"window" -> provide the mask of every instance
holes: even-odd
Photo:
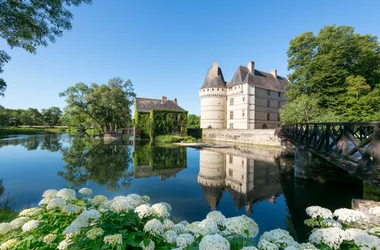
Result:
[[[242,99],[243,103],[245,101],[245,97],[243,97]]]
[[[233,111],[230,111],[230,118],[231,120],[234,119],[234,115]]]
[[[242,117],[245,117],[245,110],[242,110]]]
[[[233,156],[231,155],[229,155],[229,163],[233,163]]]
[[[229,176],[232,177],[233,177],[233,170],[231,169],[229,169]]]
[[[269,122],[270,118],[270,113],[267,113],[267,119]]]
[[[281,97],[281,92],[278,92],[278,97]]]
[[[267,95],[270,96],[270,90],[267,90]]]
[[[217,91],[219,91],[219,88],[217,88]]]
[[[278,114],[277,117],[277,121],[280,121],[280,114]]]
[[[233,129],[233,123],[230,123],[230,129]]]
[[[234,98],[230,98],[230,105],[234,105]]]
[[[241,175],[242,180],[244,180],[244,175]]]
[[[279,100],[278,103],[277,107],[280,108],[281,106],[281,102]]]
[[[244,160],[242,160],[242,166],[244,166]]]
[[[267,100],[267,107],[270,107],[270,100]]]

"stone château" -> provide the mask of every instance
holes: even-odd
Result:
[[[199,92],[201,108],[200,112],[201,120],[201,128],[252,129],[272,129],[277,128],[280,124],[279,109],[286,103],[285,93],[286,91],[285,87],[289,81],[284,77],[277,75],[277,70],[274,70],[270,73],[263,72],[255,69],[255,63],[250,61],[247,66],[239,66],[236,71],[230,82],[225,82],[222,71],[217,62],[214,62],[212,67],[209,68],[204,82]]]

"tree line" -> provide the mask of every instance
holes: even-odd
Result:
[[[281,120],[285,123],[316,122],[347,122],[380,121],[380,45],[376,37],[368,34],[362,35],[355,32],[353,27],[332,25],[322,28],[316,36],[311,32],[303,33],[290,41],[290,46],[287,52],[288,58],[288,68],[291,72],[289,76],[290,83],[287,89],[287,104],[280,110]]]
[[[55,126],[62,125],[62,121],[61,119],[62,115],[62,111],[57,107],[52,107],[45,109],[39,110],[34,108],[22,109],[11,109],[5,108],[0,105],[0,127],[6,127],[15,126],[15,127],[23,125],[26,126]]]

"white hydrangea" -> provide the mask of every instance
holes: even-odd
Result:
[[[258,250],[256,247],[252,246],[248,246],[241,248],[241,250]]]
[[[334,216],[338,217],[338,221],[344,224],[364,224],[369,221],[369,219],[367,215],[360,211],[353,210],[351,209],[342,208],[334,211]]]
[[[323,227],[340,227],[341,229],[342,225],[340,223],[332,219],[326,219],[320,222],[322,228]]]
[[[92,193],[92,189],[88,188],[82,188],[78,191],[80,194],[87,195],[91,195]]]
[[[318,206],[309,206],[311,207],[307,207],[306,210],[307,215],[314,219],[318,217],[325,219],[332,219],[333,217],[333,216],[332,212],[328,209]]]
[[[154,241],[153,241],[149,239],[149,243],[148,246],[145,246],[144,241],[141,241],[139,245],[143,250],[153,250],[155,249],[155,245]]]
[[[229,218],[225,220],[225,225],[228,231],[239,234],[239,235],[247,237],[251,237],[253,238],[257,236],[259,230],[258,226],[254,220],[244,215],[240,216],[238,216]],[[245,231],[246,229],[248,232],[248,236]]]
[[[12,230],[13,228],[10,223],[0,223],[0,235],[5,234]]]
[[[213,211],[209,213],[208,213],[206,217],[206,219],[214,221],[220,226],[224,226],[224,222],[226,218],[225,217],[220,211]]]
[[[15,247],[17,243],[17,240],[15,239],[11,239],[5,242],[0,245],[0,250],[7,250],[11,249]]]
[[[76,198],[76,194],[75,190],[66,188],[62,188],[64,189],[59,190],[57,194],[56,193],[56,197],[62,198],[66,200],[67,201],[75,200]]]
[[[41,200],[40,201],[38,204],[39,206],[46,205],[50,202],[51,199],[48,198],[44,198]]]
[[[169,244],[173,244],[176,243],[176,238],[177,240],[178,235],[175,231],[171,230],[169,230],[165,232],[163,236],[165,241],[169,243]]]
[[[138,215],[139,219],[140,217],[141,219],[152,215],[152,210],[148,205],[144,204],[143,204],[139,206],[133,211]]]
[[[12,228],[13,229],[17,229],[21,228],[24,224],[30,220],[28,217],[19,217],[10,222],[10,224]]]
[[[104,238],[104,242],[107,244],[109,244],[113,246],[120,245],[122,244],[122,235],[120,234],[116,234],[114,235],[105,236]]]
[[[52,189],[47,189],[49,190],[45,190],[42,196],[43,197],[49,200],[55,198],[58,192],[58,190]]]
[[[79,222],[74,220],[69,226],[65,228],[65,229],[62,233],[62,234],[67,235],[72,235],[79,234],[81,229],[84,227],[88,226],[88,224],[83,223],[79,223]]]
[[[107,197],[103,195],[97,195],[93,197],[92,202],[93,205],[97,206],[103,203],[104,202],[108,201]]]
[[[194,242],[194,238],[193,235],[192,235],[188,233],[184,233],[186,234],[182,234],[177,237],[176,242],[176,243],[178,247],[185,248],[185,247],[190,245]]]
[[[260,250],[279,250],[279,248],[274,244],[270,242],[263,239],[259,241],[258,246]]]
[[[81,210],[82,209],[78,206],[74,204],[70,204],[66,205],[65,207],[63,207],[62,211],[65,213],[71,214],[74,213],[79,213]]]
[[[309,243],[304,243],[300,244],[299,250],[318,250],[318,248],[316,248],[313,244]]]
[[[333,249],[339,249],[341,244],[344,240],[348,240],[350,237],[349,233],[345,231],[338,227],[332,227],[328,228],[323,228],[313,231],[309,238],[310,243],[319,244],[324,243]]]
[[[380,239],[377,237],[373,235],[363,234],[364,235],[359,235],[354,238],[355,245],[359,247],[361,248],[359,249],[365,250],[380,249]]]
[[[204,227],[200,227],[198,226],[200,222],[194,222],[186,226],[185,230],[188,232],[192,233],[196,238],[207,235],[210,233],[210,230]]]
[[[51,200],[50,200],[47,206],[48,211],[49,210],[57,207],[58,208],[64,208],[62,207],[66,206],[66,200],[62,198],[55,198]]]
[[[145,233],[146,232],[156,236],[161,235],[164,233],[164,227],[161,222],[156,219],[152,219],[145,224],[143,229]]]
[[[171,229],[174,231],[178,234],[181,234],[186,232],[186,227],[182,224],[175,224],[173,228]]]
[[[157,203],[152,206],[152,210],[153,214],[154,214],[160,217],[165,218],[169,217],[170,215],[169,211],[167,206],[162,203]]]
[[[49,245],[50,244],[57,238],[57,235],[55,234],[50,234],[46,235],[43,239],[43,241],[44,243]]]
[[[86,233],[86,235],[89,239],[94,240],[99,237],[103,235],[104,234],[104,230],[100,228],[94,228],[90,230]]]
[[[215,235],[208,235],[202,238],[202,239],[199,245],[199,249],[202,250],[229,250],[230,248],[230,244],[228,240],[218,234],[213,234]],[[214,222],[216,223],[217,222],[213,221]]]
[[[207,234],[214,234],[219,232],[218,226],[217,222],[216,222],[213,220],[207,219],[205,219],[201,221],[198,225],[198,227],[205,228],[209,231]]]
[[[133,210],[139,206],[145,203],[145,201],[139,196],[135,194],[130,194],[132,195],[124,196],[120,196],[113,198],[115,199],[111,201],[110,208],[116,212],[128,211],[129,210],[133,209]]]
[[[32,220],[28,222],[23,225],[22,228],[23,232],[26,232],[37,229],[39,225],[39,221],[35,220]]]
[[[297,247],[291,246],[287,246],[289,247],[284,248],[284,250],[299,250],[299,248]]]
[[[380,217],[380,206],[376,206],[378,207],[371,207],[368,211],[369,213],[378,217]]]
[[[43,211],[41,208],[35,207],[36,208],[31,208],[22,210],[19,214],[19,216],[24,216],[29,217],[37,215]]]
[[[66,240],[61,241],[58,246],[57,249],[60,250],[68,250],[68,248],[71,242],[69,239],[64,239]]]
[[[185,226],[185,227],[190,224],[189,222],[184,220],[184,221],[179,222],[179,224],[181,224]]]
[[[274,244],[279,248],[285,248],[289,246],[298,247],[299,247],[299,243],[297,243],[289,233],[288,231],[280,229],[275,229],[264,233],[260,238],[261,239],[268,241]]]
[[[63,234],[68,235],[72,234],[76,234],[80,232],[81,228],[87,227],[89,225],[89,221],[98,219],[102,216],[101,215],[97,210],[93,209],[89,210],[85,210],[68,226],[63,232]]]
[[[161,202],[159,203],[167,207],[168,212],[171,213],[172,212],[172,208],[170,204],[165,202]]]
[[[164,229],[167,230],[172,229],[174,226],[175,225],[174,222],[173,222],[169,219],[165,219],[163,222]]]

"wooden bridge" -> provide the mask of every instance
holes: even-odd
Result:
[[[380,122],[354,122],[352,123],[304,123],[287,125],[283,125],[279,131],[279,136],[289,141],[295,145],[307,148],[316,154],[324,158],[328,161],[346,170],[350,173],[373,185],[380,186]]]

